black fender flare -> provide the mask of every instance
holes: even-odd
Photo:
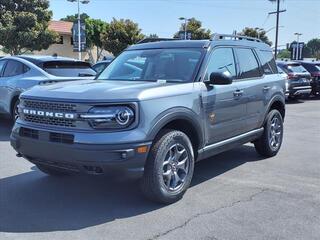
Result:
[[[189,122],[193,127],[195,129],[198,136],[199,142],[199,147],[203,146],[204,140],[204,134],[203,127],[201,124],[201,116],[197,114],[193,111],[187,108],[181,107],[176,107],[167,110],[163,112],[156,117],[152,123],[152,127],[148,133],[147,134],[148,139],[154,140],[157,135],[163,127],[167,125],[169,123],[176,120],[183,120]]]

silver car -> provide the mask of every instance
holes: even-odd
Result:
[[[29,56],[26,55],[22,56],[3,57],[0,61],[0,114],[8,115],[15,119],[17,116],[17,107],[19,103],[19,95],[24,91],[36,85],[50,84],[55,82],[82,79],[93,79],[96,74],[96,72],[92,69],[90,64],[85,62],[79,61],[69,58],[49,56]]]

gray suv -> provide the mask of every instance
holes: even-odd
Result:
[[[50,175],[65,175],[75,172],[94,174],[115,174],[122,177],[136,177],[140,178],[142,192],[150,199],[164,203],[172,203],[182,198],[192,180],[195,162],[249,142],[254,143],[257,152],[263,156],[270,157],[276,155],[282,144],[285,109],[285,82],[278,72],[270,47],[256,39],[231,35],[215,35],[212,40],[190,41],[164,41],[140,44],[129,47],[119,56],[93,81],[65,82],[35,87],[23,93],[20,98],[19,115],[11,135],[11,144],[18,154],[36,165],[42,171]]]

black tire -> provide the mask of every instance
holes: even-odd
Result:
[[[282,116],[278,110],[271,110],[268,114],[266,120],[265,119],[264,130],[263,135],[257,140],[254,143],[256,151],[261,155],[265,157],[271,157],[276,155],[280,149],[282,144],[283,136],[283,120]],[[276,123],[273,122],[276,121]]]
[[[149,199],[159,203],[170,204],[175,202],[181,199],[190,185],[193,176],[194,166],[194,157],[193,148],[190,140],[187,135],[180,131],[173,130],[169,130],[162,133],[155,141],[150,150],[148,158],[145,166],[144,175],[141,181],[141,189],[144,195]],[[175,183],[179,183],[175,189]]]
[[[48,175],[53,176],[65,176],[70,175],[70,172],[66,170],[53,167],[39,164],[35,165],[37,166],[39,170]]]
[[[11,114],[11,118],[14,123],[17,119],[18,117],[18,106],[20,102],[19,98],[18,100],[17,98],[12,105]]]

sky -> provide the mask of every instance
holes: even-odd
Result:
[[[271,29],[267,34],[270,40],[274,42],[275,36],[275,25],[276,19],[275,15],[268,16],[268,12],[276,11],[276,4],[272,3],[267,0],[90,0],[89,4],[81,5],[81,12],[86,12],[90,17],[104,20],[109,22],[114,18],[120,19],[121,18],[130,19],[138,23],[143,33],[147,35],[155,33],[160,37],[172,37],[174,33],[178,31],[181,21],[177,18],[182,17],[190,18],[194,17],[202,22],[203,28],[208,28],[213,32],[230,34],[235,30],[240,31],[245,27],[258,27],[267,30]],[[307,41],[315,37],[320,38],[320,0],[281,0],[281,9],[287,9],[280,16],[279,43],[280,47],[284,48],[286,43],[296,40],[294,33],[298,32],[304,34],[300,37],[300,41]],[[53,19],[57,20],[68,15],[76,14],[77,9],[77,5],[66,0],[50,0],[50,8],[53,12]]]

